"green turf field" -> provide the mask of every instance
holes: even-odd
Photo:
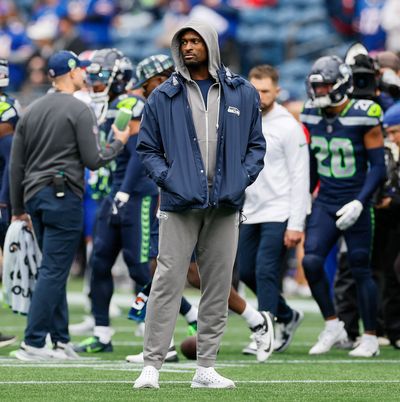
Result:
[[[317,313],[306,313],[305,319],[298,331],[290,348],[284,354],[275,354],[264,364],[257,363],[254,356],[243,356],[240,351],[249,341],[249,331],[241,318],[231,314],[217,362],[218,371],[236,382],[237,389],[231,390],[190,390],[190,381],[194,372],[194,363],[185,359],[181,354],[179,363],[165,364],[160,373],[160,390],[133,390],[132,385],[142,367],[124,362],[124,356],[141,351],[142,339],[133,335],[137,324],[124,318],[128,308],[123,308],[123,316],[112,321],[117,334],[113,337],[114,353],[90,355],[79,361],[48,363],[22,363],[8,356],[15,346],[0,349],[0,401],[171,401],[214,401],[218,400],[239,401],[322,401],[326,400],[367,401],[391,401],[400,400],[400,351],[389,347],[382,347],[379,358],[367,359],[355,359],[348,356],[346,351],[336,349],[324,356],[312,357],[307,354],[322,327],[322,320]],[[14,315],[3,308],[0,312],[0,331],[7,333],[15,333],[21,340],[25,323],[24,317]],[[70,322],[75,323],[82,319],[83,308],[73,303],[70,309]],[[178,345],[186,336],[186,326],[184,320],[179,318],[175,339]],[[70,289],[77,290],[82,287],[72,282]],[[79,341],[84,337],[75,337],[72,341]]]

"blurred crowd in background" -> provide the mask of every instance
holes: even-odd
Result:
[[[0,0],[0,57],[10,61],[10,91],[16,93],[23,107],[48,90],[49,82],[46,73],[46,61],[56,50],[67,49],[79,54],[86,50],[115,46],[135,63],[152,54],[161,53],[168,54],[171,34],[190,18],[203,19],[214,25],[220,36],[223,62],[234,71],[246,75],[251,67],[257,64],[266,63],[278,67],[281,77],[282,101],[305,98],[304,79],[312,62],[321,55],[334,53],[343,56],[352,42],[361,41],[371,53],[386,49],[396,52],[400,51],[400,41],[395,38],[400,32],[400,2],[396,0],[35,0]]]

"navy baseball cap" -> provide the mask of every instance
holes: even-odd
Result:
[[[156,76],[173,67],[174,65],[173,61],[171,57],[163,54],[159,54],[148,57],[144,59],[137,65],[136,70],[136,76],[137,80],[132,89],[140,88],[145,82],[151,78]]]
[[[48,72],[51,78],[54,78],[65,74],[76,68],[80,67],[83,68],[88,66],[92,63],[88,60],[80,60],[76,54],[71,51],[62,50],[53,54],[50,58],[48,62]]]
[[[389,108],[385,113],[383,119],[383,127],[385,128],[393,126],[400,125],[400,101]]]

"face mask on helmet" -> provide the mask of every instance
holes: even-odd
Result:
[[[352,92],[352,75],[351,68],[346,64],[337,56],[325,56],[317,60],[312,67],[311,72],[308,76],[306,81],[307,89],[307,93],[312,102],[315,107],[324,108],[331,106],[337,106],[341,104],[347,99],[347,95]]]
[[[8,61],[3,59],[0,59],[0,87],[7,87],[9,84],[9,70]]]
[[[124,74],[121,75],[120,67],[127,63],[124,62],[125,58],[121,52],[116,49],[103,49],[95,51],[93,55],[91,65],[86,70],[86,78],[90,91],[90,95],[95,102],[102,102],[108,100],[110,91],[117,95],[123,92],[126,84],[122,87],[120,79]],[[112,84],[118,84],[114,88]]]
[[[131,62],[127,57],[123,57],[120,61],[119,65],[110,89],[115,95],[119,95],[123,93],[132,79],[133,75],[133,66]]]

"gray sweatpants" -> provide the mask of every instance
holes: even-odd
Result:
[[[182,294],[185,286],[187,273],[192,254],[195,248],[201,283],[201,296],[198,314],[197,353],[198,365],[206,367],[213,367],[227,320],[228,310],[228,299],[230,291],[233,267],[237,249],[239,217],[239,213],[226,208],[214,209],[210,208],[203,210],[191,210],[183,212],[161,212],[160,217],[158,265],[154,276],[146,313],[144,344],[144,366],[149,365],[160,368],[166,356],[175,326]]]

